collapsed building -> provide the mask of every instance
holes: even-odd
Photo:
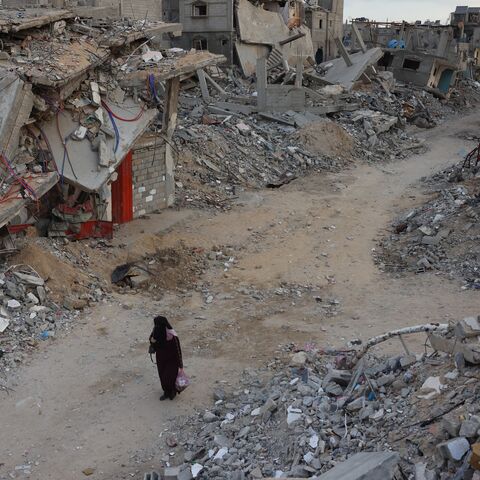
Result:
[[[455,37],[461,42],[469,45],[469,52],[474,61],[475,66],[480,67],[480,7],[457,6],[456,10],[451,15],[451,24],[455,30]]]
[[[285,45],[292,49],[305,51],[306,45],[310,47],[308,53],[316,56],[318,62],[337,57],[338,51],[334,38],[343,36],[343,0],[319,0],[308,2],[269,1],[260,6],[255,6],[246,1],[235,2],[231,0],[210,1],[206,0],[167,0],[164,4],[164,19],[170,22],[180,22],[183,26],[183,35],[175,41],[176,46],[186,49],[208,50],[214,53],[224,55],[229,63],[240,63],[245,74],[246,56],[264,56],[272,52],[278,57],[278,50],[282,50]],[[246,31],[247,27],[251,28],[252,32]]]
[[[185,78],[202,68],[223,61],[223,57],[205,52],[185,52],[179,49],[149,50],[144,40],[180,34],[181,25],[158,22],[125,20],[108,22],[91,18],[95,9],[80,10],[36,9],[23,10],[20,16],[17,10],[1,9],[0,26],[3,48],[0,64],[0,131],[1,189],[0,222],[4,236],[35,224],[42,234],[80,238],[91,236],[111,236],[114,223],[122,223],[173,203],[173,153],[171,141],[176,124],[180,77]]]
[[[384,49],[384,56],[379,62],[379,66],[386,70],[392,71],[396,79],[422,87],[426,87],[443,95],[447,95],[451,87],[455,82],[457,73],[467,70],[468,62],[468,47],[462,42],[455,38],[453,27],[441,25],[437,23],[422,24],[394,23],[389,22],[383,23],[361,20],[352,23],[351,30],[347,38],[351,50],[355,51],[361,48],[360,41],[369,48],[380,47]]]

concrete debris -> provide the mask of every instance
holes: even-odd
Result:
[[[434,193],[434,199],[398,217],[393,223],[393,233],[382,239],[375,253],[375,260],[382,270],[393,272],[413,271],[417,273],[435,271],[457,277],[464,282],[464,289],[480,289],[480,269],[478,243],[476,239],[479,233],[479,211],[477,176],[475,166],[470,168],[466,162],[460,163],[424,180],[427,188]],[[458,325],[459,335],[464,338],[477,336],[476,332],[479,327],[478,319],[466,319]]]
[[[453,461],[460,461],[464,456],[470,449],[470,445],[467,439],[463,437],[459,437],[445,442],[436,446],[440,453],[445,459]]]
[[[392,480],[395,474],[395,470],[400,460],[399,454],[394,452],[386,452],[384,453],[359,453],[354,455],[346,461],[338,465],[328,472],[317,478],[320,480],[335,480],[339,479],[346,480]]]
[[[242,188],[256,188],[268,185],[283,185],[282,178],[297,177],[316,170],[338,171],[346,166],[354,159],[362,158],[369,162],[385,162],[403,158],[426,149],[424,142],[415,138],[409,130],[422,117],[429,128],[441,122],[457,109],[465,109],[465,103],[476,104],[472,85],[466,80],[448,102],[443,102],[423,90],[407,88],[399,83],[388,93],[382,85],[383,78],[371,75],[372,82],[347,94],[337,89],[334,96],[329,89],[339,85],[313,89],[304,76],[305,102],[301,106],[293,103],[281,112],[258,111],[257,101],[258,93],[256,87],[232,82],[232,78],[218,73],[216,79],[223,89],[235,96],[235,101],[225,101],[225,95],[216,89],[211,89],[208,102],[202,101],[199,87],[197,94],[186,92],[180,95],[179,126],[175,133],[176,146],[180,154],[176,173],[177,183],[177,205],[204,206],[226,209]]]
[[[168,430],[178,432],[178,448],[173,452],[181,470],[189,469],[194,457],[181,452],[210,451],[197,458],[202,468],[198,479],[289,477],[329,479],[379,479],[415,478],[429,480],[437,479],[441,473],[455,473],[480,437],[480,427],[478,399],[479,390],[475,381],[475,367],[467,365],[463,376],[442,380],[451,367],[450,355],[440,353],[433,363],[427,355],[402,365],[401,356],[381,359],[366,352],[358,362],[357,353],[322,352],[316,349],[297,349],[308,358],[300,363],[291,362],[293,346],[283,350],[284,354],[264,370],[246,372],[241,385],[231,392],[222,391],[222,401],[217,401],[209,410],[182,420],[176,419]],[[338,368],[340,364],[354,366],[349,370]],[[422,397],[433,391],[436,398]]]

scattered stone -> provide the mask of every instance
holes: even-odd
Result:
[[[320,480],[393,480],[396,468],[400,460],[399,454],[394,452],[382,452],[380,453],[359,453],[354,455],[344,462],[339,464],[328,472],[317,478]]]
[[[469,419],[464,421],[461,426],[459,434],[460,437],[465,437],[469,439],[477,438],[480,427],[480,417],[473,416]]]
[[[468,441],[465,437],[459,437],[447,441],[437,445],[437,448],[442,457],[448,460],[455,461],[460,461],[470,449],[470,445]]]
[[[298,352],[293,355],[291,360],[291,364],[296,366],[303,367],[306,363],[308,358],[306,353],[304,352]]]

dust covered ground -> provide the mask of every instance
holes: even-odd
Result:
[[[365,339],[390,329],[432,321],[444,322],[478,314],[478,292],[463,288],[459,279],[433,271],[395,275],[378,269],[374,255],[380,240],[390,232],[392,220],[403,212],[419,207],[431,199],[418,182],[456,163],[475,143],[459,134],[479,131],[480,114],[475,113],[420,134],[430,148],[427,153],[379,166],[360,163],[340,173],[313,173],[275,190],[238,190],[232,210],[225,212],[185,209],[171,210],[121,226],[111,246],[87,242],[66,245],[50,257],[38,255],[35,241],[24,251],[22,261],[31,262],[41,274],[49,276],[52,291],[80,291],[91,276],[109,292],[102,302],[87,309],[72,331],[40,344],[24,364],[8,373],[9,393],[1,391],[0,478],[83,479],[85,469],[93,469],[92,479],[143,479],[143,473],[164,464],[163,452],[150,449],[173,419],[210,405],[213,391],[218,384],[234,386],[243,368],[263,366],[279,354],[280,345],[313,342],[321,347],[342,346],[355,337]],[[169,316],[182,341],[186,368],[194,384],[174,402],[158,402],[160,391],[155,368],[145,352],[154,314]],[[168,282],[149,288],[112,287],[108,281],[115,266],[132,261],[142,261],[180,279],[173,289],[163,288]],[[399,351],[397,341],[385,344],[386,351]],[[408,345],[420,349],[422,339],[411,338]],[[179,257],[192,256],[192,261],[180,261]]]

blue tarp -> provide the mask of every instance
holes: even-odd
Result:
[[[405,41],[401,40],[397,40],[395,39],[388,42],[387,47],[391,49],[405,49],[406,47]]]

